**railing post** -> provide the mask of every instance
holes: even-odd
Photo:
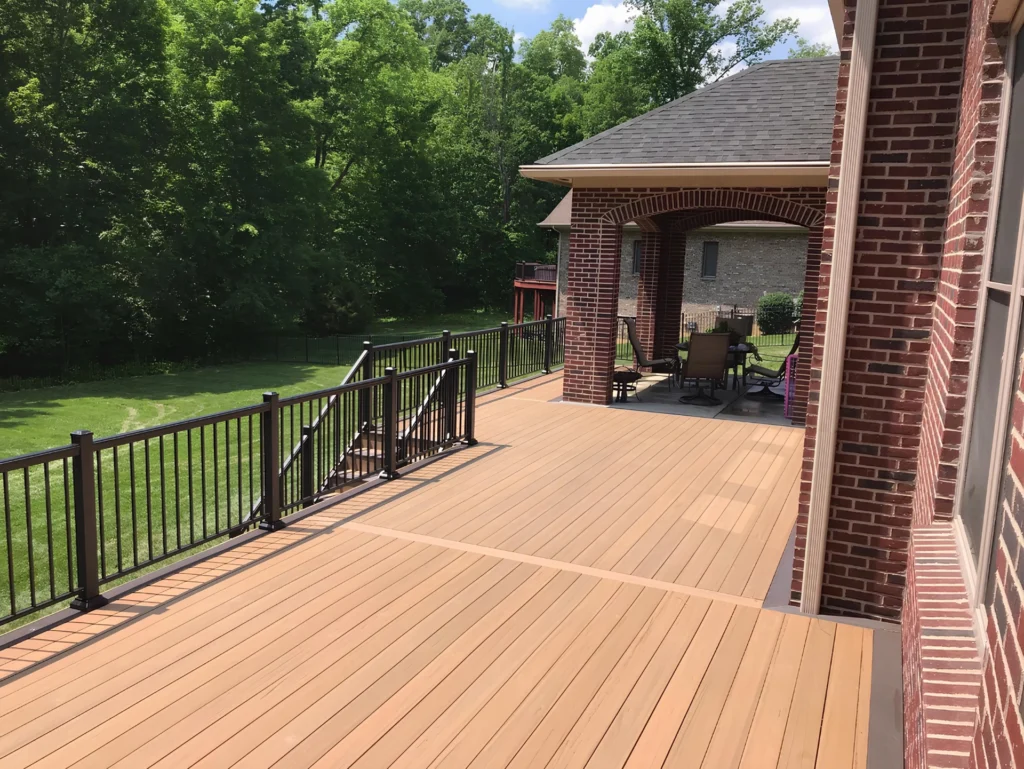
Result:
[[[508,362],[509,340],[509,324],[506,322],[502,322],[500,327],[499,348],[498,373],[498,388],[506,388],[508,385]]]
[[[313,505],[314,485],[313,431],[311,425],[304,425],[301,429],[301,463],[300,490],[301,496],[304,501],[303,506],[308,507]]]
[[[373,412],[372,393],[372,388],[364,388],[359,391],[358,400],[360,430],[365,431],[369,429],[372,423]],[[374,368],[374,360],[373,343],[365,340],[363,346],[364,352],[362,370],[362,380],[366,381],[373,378]]]
[[[399,382],[396,369],[388,366],[385,370],[384,397],[383,422],[384,438],[384,467],[379,477],[386,480],[391,480],[398,477],[397,468],[398,412],[399,408],[398,397]]]
[[[447,353],[452,348],[451,341],[451,332],[448,330],[442,330],[441,359],[439,362],[445,362]]]
[[[72,602],[71,607],[85,611],[105,605],[108,601],[100,594],[95,485],[95,458],[93,446],[93,435],[91,431],[76,431],[71,434],[71,442],[78,447],[78,453],[73,459],[74,507],[75,516],[76,554],[79,594]]]
[[[552,315],[548,314],[545,317],[544,357],[543,368],[543,374],[550,374],[552,370],[553,336],[553,322]]]
[[[284,527],[281,517],[281,505],[279,461],[280,457],[279,444],[279,394],[275,392],[263,393],[263,401],[269,408],[261,414],[261,444],[263,487],[262,507],[264,520],[260,524],[260,528],[267,531],[275,531]]]
[[[456,441],[458,405],[458,383],[459,372],[457,367],[451,367],[444,372],[444,387],[445,443],[450,444]],[[458,359],[458,351],[454,349],[448,349],[448,363]]]
[[[467,355],[468,361],[466,375],[465,436],[465,443],[470,446],[478,444],[475,438],[475,414],[477,379],[477,353],[473,350],[468,350]]]

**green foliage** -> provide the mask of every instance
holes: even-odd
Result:
[[[198,360],[236,349],[271,331],[350,332],[364,327],[374,315],[406,316],[508,305],[514,262],[553,252],[555,235],[535,226],[557,202],[563,190],[521,178],[518,168],[757,60],[795,27],[788,18],[767,24],[759,0],[635,0],[636,31],[597,37],[587,61],[570,20],[564,17],[517,47],[512,32],[487,15],[472,15],[462,0],[157,0],[3,0],[0,7],[0,273],[0,374],[49,375],[62,370],[133,362]]]
[[[793,298],[788,294],[779,292],[765,294],[759,299],[756,314],[757,323],[761,333],[765,335],[781,334],[789,331],[793,328],[795,305]]]
[[[795,46],[789,50],[789,58],[815,58],[836,55],[836,51],[827,43],[813,43],[801,36],[797,36]]]

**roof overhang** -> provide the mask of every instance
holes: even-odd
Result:
[[[837,46],[840,51],[842,50],[843,34],[845,19],[845,15],[844,0],[828,0],[829,11],[832,18],[837,41]]]
[[[528,165],[519,167],[523,177],[575,187],[617,187],[662,186],[696,187],[700,186],[735,187],[763,185],[780,186],[827,186],[830,166],[828,161],[806,161],[808,162],[715,163],[604,164]]]

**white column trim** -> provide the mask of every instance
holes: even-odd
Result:
[[[878,0],[858,0],[856,11],[848,83],[836,211],[819,395],[800,608],[803,613],[816,614],[819,610],[835,457],[835,443],[837,430],[852,277],[854,244],[859,203],[862,166],[878,4]]]

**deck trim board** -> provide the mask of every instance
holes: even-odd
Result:
[[[615,580],[628,584],[653,588],[680,594],[711,598],[733,604],[755,608],[760,608],[761,602],[754,599],[717,593],[697,588],[654,580],[623,573],[610,572],[576,564],[507,551],[503,551],[465,543],[388,529],[384,529],[360,523],[348,523],[345,527],[361,532],[372,533],[407,541],[453,548],[464,552],[502,558],[517,562],[572,571],[581,574]]]

